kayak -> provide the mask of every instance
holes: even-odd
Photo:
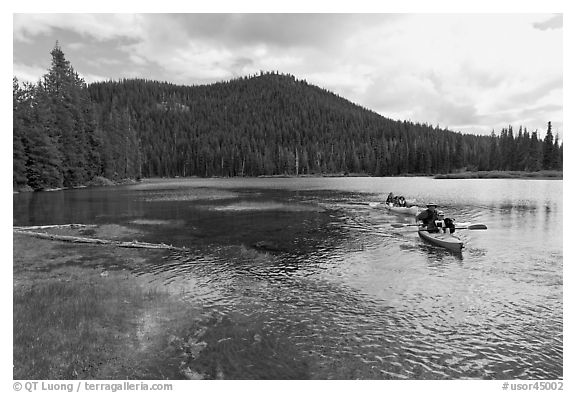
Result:
[[[411,215],[417,215],[420,209],[416,206],[407,207],[403,207],[393,206],[387,203],[384,205],[386,209],[393,213]]]
[[[463,243],[460,239],[453,235],[448,233],[438,232],[440,233],[430,232],[426,230],[418,230],[418,233],[421,238],[427,241],[432,244],[448,249],[452,251],[461,251],[463,247]]]

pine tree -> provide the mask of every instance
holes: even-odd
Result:
[[[58,147],[58,134],[54,130],[54,117],[50,109],[49,97],[40,83],[35,90],[33,109],[30,118],[30,125],[27,131],[27,142],[25,145],[27,157],[26,169],[29,186],[36,190],[59,188],[63,187],[62,164],[62,157]]]
[[[540,171],[542,168],[542,144],[538,138],[538,134],[535,130],[531,135],[530,144],[530,161],[528,167],[528,171]]]
[[[554,169],[555,164],[557,161],[556,152],[554,148],[554,138],[552,134],[552,129],[551,122],[548,122],[548,126],[546,135],[543,142],[543,147],[542,166],[544,170]]]
[[[13,78],[13,187],[15,191],[27,185],[26,168],[26,164],[27,158],[24,145],[24,141],[26,137],[25,132],[25,122],[30,110],[29,105],[30,107],[29,99],[26,99],[26,94],[24,90],[20,88],[17,78]]]
[[[553,157],[552,168],[558,170],[562,170],[562,158],[561,149],[559,143],[559,135],[557,132],[555,137],[554,144],[554,152]]]
[[[86,94],[83,81],[73,69],[57,43],[51,52],[52,58],[51,66],[48,72],[44,77],[44,87],[50,99],[51,106],[55,119],[55,127],[59,135],[59,148],[62,154],[62,158],[64,186],[68,187],[80,185],[89,180],[86,170],[88,166],[89,148],[86,130],[86,122],[83,102],[83,98]]]
[[[525,127],[522,133],[522,126],[520,128],[517,139],[517,160],[518,162],[517,166],[517,170],[527,171],[530,165],[531,160],[530,153],[530,137]]]

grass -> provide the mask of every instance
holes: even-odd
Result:
[[[141,288],[122,285],[121,279],[115,278],[105,280],[92,277],[87,280],[42,282],[14,294],[14,379],[87,379],[96,377],[103,365],[108,363],[124,349],[135,346],[133,333],[136,327],[137,312],[144,307],[146,301],[160,295],[156,293],[145,293]]]
[[[499,178],[510,179],[563,179],[563,171],[556,171],[548,170],[546,171],[531,172],[519,171],[487,171],[467,172],[444,174],[440,174],[433,177],[436,179],[495,179]]]
[[[193,304],[182,301],[161,289],[135,277],[129,271],[132,266],[146,262],[146,258],[156,258],[161,254],[155,250],[131,250],[99,246],[71,245],[14,234],[13,329],[13,379],[185,379],[179,367],[183,354],[167,343],[170,336],[180,337],[197,324],[201,310]]]

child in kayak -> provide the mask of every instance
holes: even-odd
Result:
[[[436,225],[442,228],[443,233],[446,233],[446,230],[449,229],[449,233],[452,234],[455,232],[455,226],[453,220],[450,218],[444,218],[444,214],[443,211],[438,211],[438,216],[439,220]]]
[[[398,199],[397,206],[400,207],[407,207],[406,201],[404,197],[402,196],[401,195]]]

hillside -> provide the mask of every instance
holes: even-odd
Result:
[[[405,173],[427,173],[446,172],[463,164],[464,157],[456,151],[462,146],[461,135],[418,124],[390,120],[350,102],[330,92],[296,79],[292,76],[269,73],[206,86],[187,87],[142,80],[130,80],[92,84],[88,87],[92,101],[96,104],[100,123],[105,125],[111,114],[124,114],[138,134],[142,148],[142,176],[243,176],[286,174],[335,173],[364,173],[378,176]],[[479,161],[480,157],[471,154],[470,161]],[[470,136],[472,142],[479,138]]]
[[[52,52],[52,67],[37,85],[14,83],[14,188],[42,189],[82,185],[99,176],[114,179],[162,176],[242,176],[352,173],[379,176],[449,173],[455,170],[521,170],[562,169],[562,147],[553,137],[549,123],[545,140],[539,139],[536,131],[502,129],[500,135],[483,136],[467,135],[412,122],[391,120],[323,89],[289,75],[268,73],[202,86],[178,86],[169,83],[136,79],[85,84],[66,59],[57,45]]]

